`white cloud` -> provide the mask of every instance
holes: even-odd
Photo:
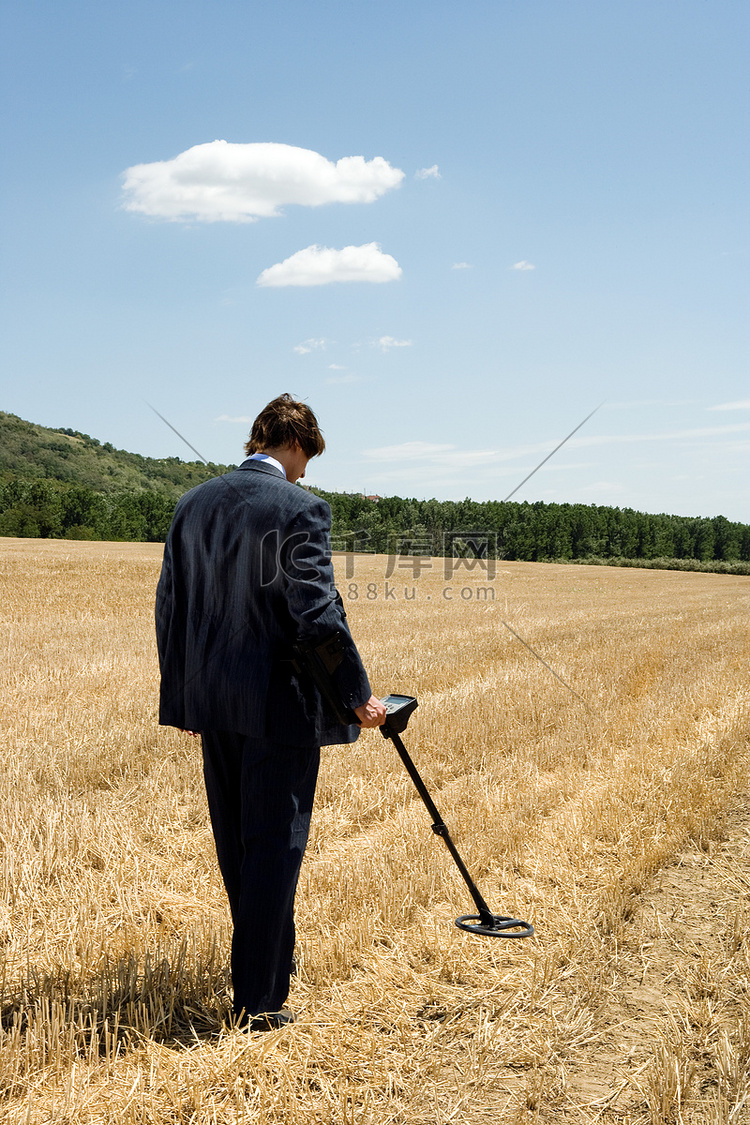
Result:
[[[585,486],[579,486],[577,492],[581,495],[603,496],[607,494],[614,496],[625,494],[627,491],[626,487],[620,483],[603,480],[601,480]]]
[[[374,461],[420,460],[429,459],[455,449],[455,445],[447,444],[438,444],[419,441],[412,441],[396,445],[376,448],[363,451],[365,456]]]
[[[184,220],[245,222],[278,215],[283,205],[317,206],[331,202],[370,203],[400,184],[405,174],[380,156],[366,162],[363,156],[343,157],[334,164],[315,151],[278,143],[233,143],[217,140],[192,147],[170,160],[134,165],[124,172],[124,209],[168,220]]]
[[[529,271],[535,269],[534,265],[524,260],[522,260],[509,267],[509,269],[520,271]]]
[[[447,463],[457,468],[468,467],[481,464],[484,465],[497,461],[500,457],[499,452],[494,450],[456,450],[448,452],[445,456]]]
[[[226,414],[218,415],[214,420],[216,422],[251,424],[255,419],[248,416],[230,416]]]
[[[582,447],[618,443],[624,443],[682,441],[698,438],[722,436],[726,434],[750,431],[750,422],[720,426],[689,429],[668,432],[645,434],[606,435],[576,438],[572,438],[567,444],[571,447]]]
[[[465,261],[454,263],[451,267],[451,269],[456,270],[462,270],[471,269],[474,267]]]
[[[633,409],[647,407],[663,407],[686,406],[697,405],[701,401],[697,399],[641,399],[639,400],[617,401],[607,401],[602,404],[602,408],[606,411],[612,410],[629,409]]]
[[[297,354],[302,355],[310,353],[312,350],[325,349],[326,345],[326,338],[310,338],[295,346],[291,349]]]
[[[401,268],[392,256],[383,253],[376,242],[359,246],[347,246],[340,250],[314,245],[299,251],[283,261],[264,270],[258,278],[256,284],[262,287],[316,286],[338,282],[364,281],[378,283],[396,280],[403,274]]]
[[[397,463],[405,461],[431,463],[436,465],[451,466],[455,469],[470,468],[476,465],[487,464],[497,460],[500,455],[494,450],[460,450],[451,444],[439,444],[420,441],[412,441],[393,446],[380,447],[364,451],[364,456],[371,461],[381,461]]]
[[[428,168],[422,168],[415,173],[415,178],[422,179],[433,178],[438,179],[442,178],[437,165],[436,164]]]
[[[716,411],[726,411],[750,409],[750,399],[736,401],[720,404],[708,407],[709,410]]]
[[[551,450],[552,441],[521,445],[495,450],[462,450],[451,444],[439,444],[421,441],[412,441],[401,444],[363,450],[363,456],[370,461],[381,462],[391,462],[396,466],[402,461],[420,462],[438,467],[450,466],[458,470],[476,465],[492,466],[495,473],[502,474],[508,471],[524,472],[524,469],[507,470],[501,467],[503,463],[536,457]],[[569,439],[566,446],[568,450],[594,447],[604,445],[658,442],[677,442],[700,438],[709,438],[750,431],[750,423],[740,423],[732,425],[649,434],[603,435]],[[577,466],[567,462],[564,468],[569,469]],[[533,461],[529,461],[528,469],[533,468]],[[560,469],[559,465],[548,468]]]
[[[328,365],[329,370],[336,370],[340,371],[346,369],[344,365],[343,365],[333,363]]]
[[[374,346],[379,347],[382,351],[386,352],[392,348],[400,348],[413,346],[413,340],[401,340],[388,336],[381,336],[376,342]]]

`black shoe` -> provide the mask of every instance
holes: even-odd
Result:
[[[256,1016],[249,1016],[246,1011],[241,1011],[239,1015],[235,1014],[232,1026],[238,1030],[254,1032],[272,1032],[275,1028],[282,1027],[295,1023],[295,1014],[287,1008],[282,1008],[281,1011],[262,1011]]]
[[[272,1032],[279,1027],[285,1027],[295,1021],[295,1014],[287,1008],[282,1008],[281,1011],[262,1011],[259,1016],[251,1016],[245,1025],[250,1032]]]

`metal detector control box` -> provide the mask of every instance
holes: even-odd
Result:
[[[381,728],[381,732],[386,739],[390,737],[392,733],[401,734],[406,728],[410,717],[418,705],[417,698],[409,696],[396,694],[390,694],[381,701],[385,707],[387,715],[385,722]]]

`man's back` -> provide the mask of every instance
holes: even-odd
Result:
[[[339,629],[348,638],[344,611],[334,587],[329,545],[330,509],[325,501],[286,481],[279,470],[262,461],[248,460],[236,471],[197,486],[179,501],[167,544],[157,595],[157,634],[162,672],[160,722],[185,728],[232,730],[257,737],[270,735],[302,745],[354,740],[357,727],[341,727],[325,714],[316,692],[296,676],[287,663],[296,640],[317,640]],[[367,680],[352,642],[342,674],[343,693],[359,700]]]

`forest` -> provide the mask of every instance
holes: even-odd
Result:
[[[374,553],[406,558],[433,557],[535,561],[615,561],[625,564],[750,573],[750,527],[718,515],[712,518],[651,514],[608,506],[530,502],[416,500],[395,496],[372,499],[356,493],[335,493],[313,490],[327,500],[332,509],[332,548],[345,553]],[[123,451],[73,429],[52,430],[0,411],[0,536],[143,542],[164,542],[178,498],[190,488],[233,467],[170,457],[158,460]]]
[[[750,526],[730,521],[722,516],[707,518],[645,513],[606,506],[571,504],[419,500],[391,496],[374,501],[358,495],[317,491],[332,508],[332,549],[349,553],[372,553],[408,557],[456,557],[534,561],[617,560],[664,560],[701,565],[700,569],[728,569],[735,573],[750,572],[750,567],[734,565],[750,562]],[[14,478],[0,485],[0,536],[154,542],[165,540],[177,499],[162,492],[148,489],[100,491],[81,485],[47,479]]]

